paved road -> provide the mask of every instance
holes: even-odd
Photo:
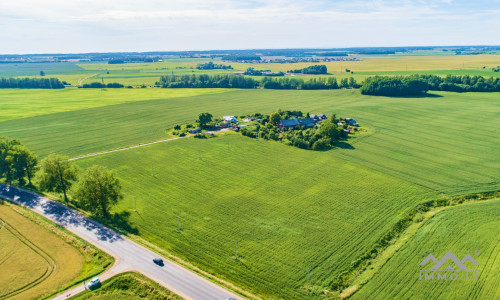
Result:
[[[52,201],[37,194],[16,187],[0,184],[0,197],[4,198],[24,206],[48,218],[66,228],[78,236],[115,257],[116,263],[110,270],[99,276],[103,280],[122,272],[133,270],[143,274],[181,296],[187,299],[207,299],[222,300],[231,297],[239,299],[242,298],[186,269],[164,258],[165,266],[159,267],[152,262],[152,258],[160,256],[94,221],[57,202]],[[84,289],[82,285],[58,295],[57,299],[63,299],[76,294]]]

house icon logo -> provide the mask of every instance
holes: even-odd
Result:
[[[444,270],[454,270],[457,267],[462,270],[469,270],[465,264],[468,260],[474,265],[480,265],[469,253],[461,260],[460,260],[449,250],[439,261],[430,253],[419,265],[426,265],[430,261],[435,263],[431,270],[442,270],[444,269],[440,269],[445,265]],[[448,264],[449,259],[453,264],[454,262],[455,267],[452,266],[452,264]]]
[[[419,271],[419,280],[435,280],[435,273],[437,280],[448,280],[446,279],[455,280],[459,279],[462,280],[477,280],[479,274],[479,270],[472,270],[467,267],[472,265],[476,266],[480,264],[469,254],[466,254],[461,260],[449,250],[445,255],[438,260],[433,254],[430,254],[420,262],[420,266],[427,266],[431,260],[434,264],[429,268]],[[471,278],[473,274],[475,278]]]

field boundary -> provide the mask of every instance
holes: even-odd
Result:
[[[361,288],[390,258],[387,254],[392,254],[405,244],[408,239],[415,234],[424,223],[440,212],[449,208],[464,204],[488,200],[497,200],[500,196],[500,191],[491,191],[489,192],[477,193],[458,196],[429,201],[420,204],[411,210],[398,221],[388,233],[381,237],[371,250],[357,260],[351,263],[349,267],[338,275],[336,279],[330,285],[338,297],[342,299],[348,298]],[[368,266],[375,266],[373,270],[367,270]]]

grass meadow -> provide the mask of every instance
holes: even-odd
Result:
[[[472,203],[446,209],[427,221],[419,230],[374,276],[371,280],[353,295],[352,299],[434,299],[446,297],[448,299],[498,299],[500,295],[500,280],[498,276],[500,269],[500,242],[498,238],[500,234],[500,201],[497,199],[488,201]],[[479,270],[478,280],[468,280],[462,272],[456,272],[461,276],[456,280],[425,280],[424,274],[419,281],[419,273],[422,268],[419,264],[430,252],[438,259],[451,250],[460,260],[469,252],[480,265],[465,264],[471,270]],[[470,279],[474,279],[474,275],[468,272]]]

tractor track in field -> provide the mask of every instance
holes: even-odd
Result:
[[[172,141],[193,136],[193,134],[189,134],[183,137],[175,137],[167,139],[160,140],[136,145],[124,147],[116,149],[82,155],[68,159],[68,161],[72,161],[91,157],[98,156],[115,152],[127,150],[151,145],[161,143]],[[227,129],[221,129],[223,130],[215,131],[209,131],[205,133],[216,134],[223,134],[229,130]]]
[[[81,86],[84,81],[91,78],[96,76],[100,74],[101,73],[95,73],[95,74],[82,78],[79,79],[77,83],[77,86]]]
[[[28,239],[13,227],[5,221],[0,219],[3,223],[3,227],[7,230],[21,242],[41,257],[47,263],[47,267],[45,271],[42,275],[30,282],[6,294],[0,295],[0,299],[6,299],[13,296],[17,295],[41,283],[50,277],[54,271],[57,267],[55,260],[51,256]]]

